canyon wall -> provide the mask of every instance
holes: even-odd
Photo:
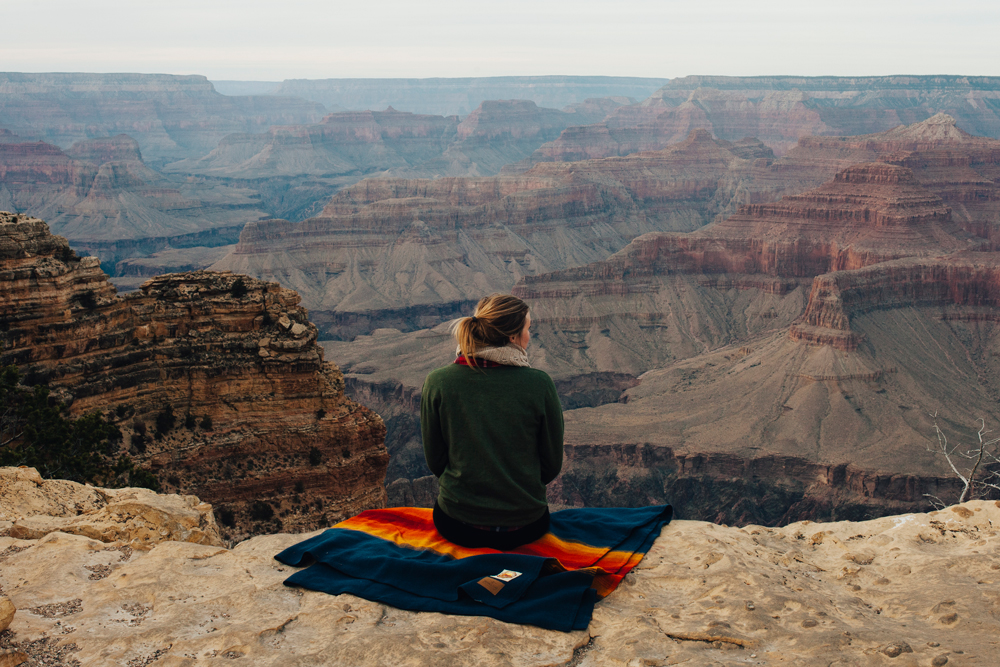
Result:
[[[195,492],[217,504],[225,537],[232,540],[251,533],[312,529],[385,502],[384,473],[388,457],[383,444],[384,426],[378,415],[344,397],[342,376],[316,343],[317,331],[295,293],[276,285],[226,273],[198,272],[159,276],[128,297],[119,297],[94,258],[76,258],[62,237],[53,236],[41,220],[5,214],[0,222],[0,283],[0,365],[18,365],[28,384],[47,384],[76,416],[96,409],[115,421],[124,433],[124,447],[169,490]]]
[[[402,310],[412,306],[441,307],[477,299],[485,292],[509,290],[519,278],[602,259],[643,233],[660,230],[694,230],[733,207],[739,196],[739,175],[750,169],[757,156],[771,155],[758,141],[737,145],[714,141],[705,132],[695,132],[685,141],[661,152],[570,164],[544,164],[525,174],[484,179],[371,179],[345,189],[331,199],[320,216],[300,223],[273,221],[248,223],[234,252],[213,267],[274,279],[299,291],[318,320],[346,322],[350,316],[377,328],[379,311],[386,311],[396,323]],[[365,330],[340,328],[324,331],[324,337],[347,338]]]

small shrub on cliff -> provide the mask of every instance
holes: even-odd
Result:
[[[243,297],[249,292],[243,277],[239,276],[232,284],[229,291],[232,297],[239,299]]]
[[[96,296],[91,289],[80,294],[78,298],[81,305],[88,310],[93,310],[97,308],[98,304]]]
[[[319,465],[322,461],[322,454],[318,448],[312,447],[309,452],[309,462],[311,466],[315,466]]]
[[[318,410],[317,408],[315,415],[317,420],[321,420],[322,419],[326,416],[326,412],[323,408],[319,408]]]
[[[187,413],[185,417],[184,425],[188,430],[192,430],[196,427],[197,421],[195,417],[191,413]]]
[[[161,436],[172,430],[176,422],[176,418],[173,412],[172,406],[168,404],[156,415],[156,425],[157,433]]]
[[[204,415],[201,421],[200,425],[203,430],[208,431],[213,431],[213,423],[211,417],[208,415]]]
[[[294,490],[296,494],[303,493],[304,491],[304,484],[301,480],[297,480],[294,486]]]
[[[141,420],[137,418],[133,422],[133,429],[136,434],[141,436],[145,435],[147,431],[147,427],[145,423]]]
[[[224,507],[218,508],[218,521],[224,526],[231,528],[235,527],[235,513],[230,508]]]
[[[255,521],[268,521],[274,517],[274,512],[272,507],[269,503],[259,500],[255,500],[252,504],[250,510],[251,519]]]
[[[95,411],[75,419],[64,417],[64,405],[50,400],[50,390],[44,385],[29,387],[20,384],[20,375],[16,367],[11,366],[0,371],[0,466],[34,466],[43,477],[69,480],[112,487],[131,486],[159,487],[156,478],[146,471],[135,467],[130,457],[120,454],[122,437],[121,431],[103,415]]]

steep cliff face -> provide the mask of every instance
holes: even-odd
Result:
[[[43,221],[4,214],[0,227],[2,243],[0,365],[17,364],[30,383],[46,383],[69,401],[74,415],[100,409],[119,421],[132,454],[169,488],[199,493],[226,510],[223,524],[228,537],[283,528],[309,529],[384,502],[383,480],[387,457],[383,444],[384,428],[380,417],[344,397],[342,375],[315,343],[317,333],[295,293],[275,285],[225,273],[198,272],[160,276],[146,283],[138,293],[119,298],[94,258],[75,259],[64,239],[51,235]]]
[[[164,158],[198,157],[207,153],[227,134],[260,131],[272,125],[315,122],[325,113],[322,105],[299,98],[284,96],[228,97],[217,93],[205,77],[196,75],[53,73],[6,73],[0,74],[0,93],[4,95],[3,124],[7,129],[29,140],[42,140],[64,148],[80,140],[124,133],[136,138],[147,157]]]
[[[545,164],[523,175],[480,179],[407,180],[387,179],[368,180],[336,194],[319,217],[300,223],[273,221],[248,224],[234,253],[213,267],[273,278],[298,290],[317,317],[342,322],[349,313],[364,315],[372,328],[379,326],[375,311],[395,313],[410,306],[438,307],[478,299],[484,292],[507,290],[521,277],[602,259],[639,235],[654,230],[693,230],[730,208],[739,197],[738,176],[752,167],[754,151],[768,153],[760,144],[736,146],[712,140],[705,132],[695,132],[685,141],[663,152],[569,164]],[[361,330],[329,331],[334,337],[352,337]]]
[[[945,307],[942,316],[947,319],[975,321],[993,321],[997,319],[993,311],[1000,303],[1000,257],[995,253],[964,253],[946,258],[904,259],[855,270],[841,271],[818,276],[813,282],[808,304],[803,316],[792,328],[790,334],[793,339],[804,340],[820,339],[842,349],[853,350],[861,338],[851,329],[851,319],[875,311],[910,307],[933,306]]]

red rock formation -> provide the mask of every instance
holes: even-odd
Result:
[[[849,165],[877,160],[909,168],[920,183],[940,198],[952,209],[955,222],[968,232],[990,240],[993,247],[1000,247],[1000,226],[997,222],[1000,210],[1000,140],[971,136],[957,127],[954,118],[945,114],[939,114],[920,123],[898,127],[883,133],[851,137],[804,137],[787,156],[755,174],[755,187],[761,196],[827,179],[835,172]]]
[[[882,163],[876,163],[846,168],[829,183],[807,193],[785,197],[780,202],[742,206],[736,214],[690,234],[651,234],[640,237],[607,261],[571,270],[526,277],[516,290],[527,299],[541,292],[546,284],[598,280],[618,285],[626,274],[632,279],[671,273],[761,275],[782,278],[810,278],[828,272],[862,267],[896,258],[945,253],[983,245],[968,238],[952,223],[950,210],[941,200],[918,183],[910,169]]]
[[[309,530],[385,502],[383,482],[388,457],[383,444],[384,428],[380,417],[344,397],[342,376],[315,342],[317,333],[295,293],[274,284],[224,273],[198,272],[160,276],[146,283],[138,293],[119,298],[94,258],[76,259],[63,238],[51,235],[43,221],[2,214],[0,232],[0,365],[17,364],[31,383],[46,383],[69,401],[74,415],[100,409],[123,421],[127,447],[170,488],[191,492],[235,513],[238,531],[268,531],[268,526],[251,522],[250,506],[261,499],[278,508],[284,529]],[[154,440],[151,427],[168,405],[180,424]]]
[[[790,337],[807,342],[832,345],[840,349],[851,350],[856,348],[860,338],[851,330],[850,322],[853,316],[877,310],[885,310],[914,306],[951,306],[968,307],[953,314],[956,319],[987,320],[994,316],[992,310],[1000,306],[1000,255],[993,253],[965,253],[941,258],[907,258],[854,270],[840,271],[818,276],[813,283],[808,305],[800,321],[791,328]]]
[[[94,166],[77,164],[57,147],[41,142],[32,143],[0,143],[0,181],[11,189],[22,187],[29,188],[50,185],[75,186],[75,190],[85,195],[96,172]]]

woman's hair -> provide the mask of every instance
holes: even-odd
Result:
[[[514,296],[503,294],[493,294],[480,300],[476,307],[473,316],[461,318],[453,330],[462,354],[471,365],[475,365],[474,353],[485,347],[501,347],[509,343],[511,337],[519,335],[523,329],[529,308],[525,302]]]

